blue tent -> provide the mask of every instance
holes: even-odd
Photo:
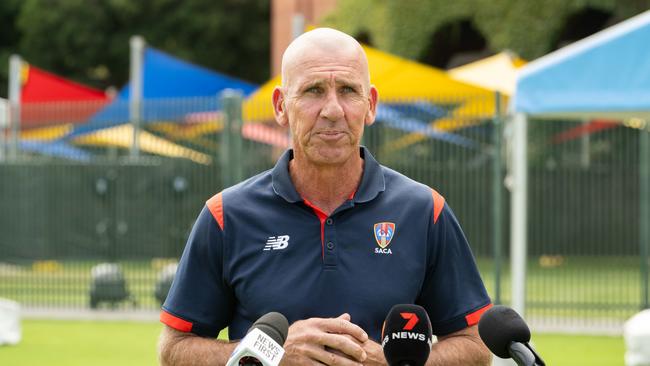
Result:
[[[226,89],[233,89],[240,90],[245,97],[257,89],[257,85],[204,68],[179,59],[148,46],[144,51],[143,72],[143,97],[142,122],[165,120],[174,120],[193,112],[213,111],[218,109],[217,96],[220,92]],[[88,123],[76,127],[70,137],[90,132],[95,130],[129,122],[129,98],[130,86],[127,82],[113,102],[94,115]],[[182,101],[169,102],[173,99],[184,98]],[[194,101],[190,98],[202,98]]]
[[[87,162],[91,160],[91,154],[84,150],[75,147],[63,141],[40,141],[20,140],[20,150],[27,151],[57,157],[78,161]]]
[[[589,119],[600,117],[622,119],[635,117],[641,119],[650,117],[650,10],[543,57],[528,64],[521,69],[518,78],[512,108],[515,114],[511,132],[511,168],[510,172],[511,192],[511,260],[513,264],[512,275],[512,307],[520,313],[525,312],[525,272],[527,237],[527,173],[528,169],[527,138],[527,116]],[[642,248],[650,243],[650,231],[644,229],[650,218],[650,175],[640,169],[639,178],[640,195],[639,206],[640,226],[639,241]],[[639,131],[639,168],[650,166],[650,134],[646,131]],[[648,307],[648,281],[644,281],[644,306]],[[642,261],[646,271],[648,271],[647,261]]]
[[[513,103],[514,111],[530,115],[590,118],[595,116],[606,117],[637,117],[650,114],[650,10],[532,62],[521,69],[517,82],[516,92]]]
[[[204,68],[174,57],[151,47],[146,47],[144,54],[143,77],[143,99],[150,99],[215,96],[221,91],[228,88],[241,90],[245,96],[257,89],[257,85]],[[118,100],[128,100],[130,88],[128,82],[122,89],[118,96]]]
[[[379,104],[377,107],[377,113],[376,118],[378,122],[383,123],[393,128],[409,132],[420,133],[426,136],[453,144],[469,148],[478,148],[478,144],[474,141],[457,134],[434,129],[430,124],[431,121],[446,116],[448,112],[444,108],[425,102],[418,102],[407,104]]]

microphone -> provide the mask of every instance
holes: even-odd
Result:
[[[278,366],[284,354],[284,350],[282,347],[287,337],[289,324],[286,317],[279,313],[275,312],[271,312],[262,316],[251,326],[246,335],[240,342],[231,355],[226,366]]]
[[[399,304],[392,307],[387,316],[382,329],[382,346],[384,354],[389,366],[424,366],[431,351],[432,343],[432,329],[430,320],[425,309],[419,305],[409,304]]]
[[[511,308],[501,305],[496,305],[484,313],[481,318],[478,325],[478,329],[480,337],[493,354],[503,359],[512,358],[520,366],[545,366],[544,362],[529,343],[531,336],[530,330],[524,320]]]

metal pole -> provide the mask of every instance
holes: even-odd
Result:
[[[8,101],[0,97],[0,162],[5,161],[6,147],[6,130],[9,125],[9,115],[10,105]]]
[[[305,32],[305,22],[306,24],[305,16],[301,13],[296,13],[292,18],[292,39],[295,39],[301,35]],[[292,137],[291,130],[287,129],[286,133],[291,145]]]
[[[299,13],[296,13],[292,18],[292,39],[294,39],[304,33],[305,27],[305,18],[303,14]]]
[[[243,157],[242,124],[242,110],[243,96],[241,92],[233,89],[226,89],[220,95],[220,106],[221,104],[224,120],[224,126],[222,132],[221,154],[222,174],[222,179],[223,189],[237,183],[243,179],[243,166],[244,162]]]
[[[647,125],[639,131],[639,205],[639,243],[640,253],[641,305],[642,309],[650,309],[648,276],[649,272],[650,232],[650,225],[648,225],[650,218],[650,132]]]
[[[494,152],[492,168],[492,196],[493,200],[492,209],[493,241],[494,271],[495,293],[494,303],[501,304],[501,281],[502,259],[502,226],[503,222],[502,203],[502,158],[501,151],[502,147],[501,140],[501,124],[502,126],[501,115],[502,111],[501,104],[501,94],[497,91],[495,94],[495,110],[493,140],[493,146]]]
[[[527,120],[526,115],[519,113],[514,116],[513,135],[512,168],[511,224],[511,272],[512,294],[512,308],[523,317],[525,314],[525,297],[527,233]]]
[[[584,133],[581,138],[581,156],[580,160],[582,169],[587,170],[590,166],[590,147],[591,133]],[[590,121],[582,121],[582,127],[586,129]]]
[[[22,58],[17,55],[11,55],[9,61],[9,98],[10,134],[9,159],[14,160],[17,158],[18,152],[20,127],[21,123],[20,118],[20,112],[21,76]]]
[[[130,102],[129,106],[130,118],[133,128],[133,138],[130,153],[133,158],[139,156],[139,135],[141,127],[142,113],[143,83],[143,62],[145,42],[143,37],[139,36],[131,36],[130,41]]]

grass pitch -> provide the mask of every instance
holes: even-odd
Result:
[[[0,365],[25,366],[41,365],[56,366],[105,366],[114,365],[153,366],[158,364],[156,352],[156,346],[162,325],[154,322],[106,322],[39,320],[24,320],[22,324],[23,328],[23,341],[15,346],[0,347]],[[535,346],[548,365],[561,366],[624,366],[624,343],[622,337],[588,336],[545,334],[533,334],[533,340]]]

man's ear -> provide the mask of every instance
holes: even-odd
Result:
[[[371,84],[368,99],[369,103],[369,107],[364,120],[365,124],[369,126],[375,121],[376,115],[376,111],[378,100],[378,92],[375,86]]]
[[[288,123],[288,117],[286,113],[285,104],[285,100],[282,88],[280,87],[276,87],[273,92],[272,99],[274,110],[274,114],[276,122],[281,126],[285,127]]]

